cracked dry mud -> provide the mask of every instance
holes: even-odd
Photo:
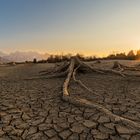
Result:
[[[40,71],[49,68],[53,66],[53,64],[22,64],[24,65],[10,66],[0,67],[0,140],[60,140],[103,140],[140,140],[140,129],[133,127],[126,123],[122,122],[116,122],[111,118],[102,112],[94,108],[90,108],[82,106],[78,106],[69,103],[62,100],[62,86],[65,79],[61,78],[44,79],[24,80],[35,75]],[[87,74],[80,74],[76,77],[79,79],[94,92],[95,92],[102,96],[97,96],[89,92],[82,88],[77,84],[72,81],[70,83],[69,90],[71,97],[81,97],[89,100],[94,103],[95,102],[102,105],[113,113],[131,120],[139,124],[140,124],[140,85],[139,87],[140,78],[135,78],[125,79],[119,76],[109,74],[107,75],[102,75],[94,73]],[[96,64],[100,66],[104,64]]]

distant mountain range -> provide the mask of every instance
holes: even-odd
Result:
[[[5,63],[10,62],[10,61],[2,57],[0,57],[0,64],[3,63]]]
[[[29,51],[30,52],[23,52],[18,51],[8,54],[6,54],[2,52],[0,52],[0,63],[11,62],[12,61],[16,62],[20,62],[31,61],[35,58],[38,60],[42,60],[42,59],[46,60],[49,56],[49,54],[45,53],[46,54],[41,54],[37,52],[33,52]]]

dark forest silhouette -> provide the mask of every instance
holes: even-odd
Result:
[[[102,60],[139,60],[140,58],[140,50],[138,50],[135,54],[133,50],[131,50],[127,53],[129,54],[123,53],[121,53],[111,54],[106,57],[101,57],[91,56],[85,57],[85,56],[81,54],[77,54],[76,56],[83,61],[87,61]],[[50,55],[46,61],[45,60],[37,61],[41,63],[42,62],[47,62],[52,63],[65,61],[69,61],[72,56],[72,54],[69,54],[65,55]],[[98,61],[99,63],[101,62],[99,61]]]

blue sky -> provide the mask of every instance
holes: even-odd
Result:
[[[127,51],[131,49],[135,50],[140,48],[140,26],[140,7],[139,9],[140,1],[138,0],[74,0],[0,0],[0,51],[9,52],[17,50],[20,51],[30,51],[28,50],[43,52],[56,53],[74,53],[78,52],[86,55],[90,55],[94,54],[99,55],[105,55],[114,51],[118,52],[121,51]]]

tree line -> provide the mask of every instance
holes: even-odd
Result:
[[[81,54],[77,54],[76,56],[83,61],[87,61],[102,60],[136,60],[140,59],[140,50],[136,51],[136,53],[132,50],[131,50],[126,54],[127,53],[122,53],[110,54],[106,57],[100,57],[92,56],[88,56],[88,57]],[[65,61],[69,61],[70,59],[73,55],[71,54],[68,54],[64,55],[50,55],[47,60],[41,60],[37,61],[35,58],[33,61],[35,63],[47,63],[45,62],[52,63]]]
[[[140,50],[136,51],[136,52],[135,54],[133,50],[130,50],[127,54],[125,53],[121,53],[111,54],[106,57],[106,59],[117,59],[130,60],[136,60],[140,59]]]

